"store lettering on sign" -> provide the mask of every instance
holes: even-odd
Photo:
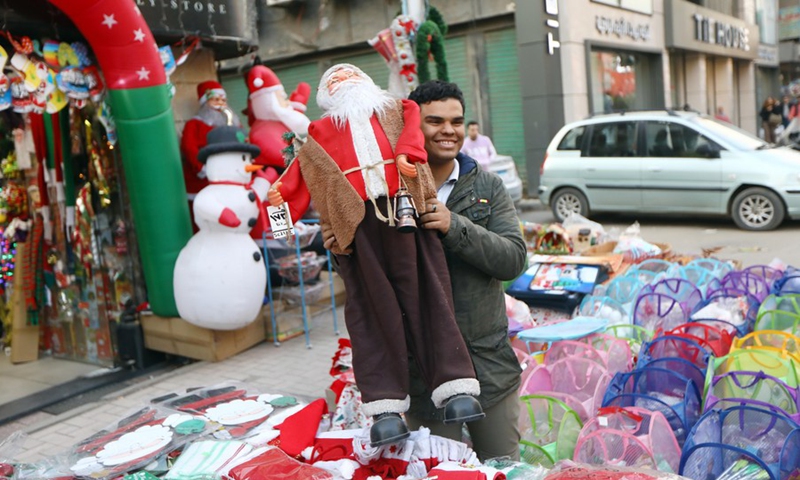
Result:
[[[623,18],[616,20],[612,18],[598,15],[596,18],[596,29],[602,34],[608,35],[613,34],[620,38],[626,36],[634,40],[649,41],[651,34],[650,29],[650,25],[646,24],[636,24]]]
[[[749,29],[745,27],[740,27],[718,21],[712,18],[704,16],[696,13],[693,17],[695,21],[695,39],[704,43],[715,44],[725,47],[748,51],[750,50],[749,39]]]
[[[555,37],[554,33],[557,33],[560,25],[557,19],[558,13],[558,0],[545,0],[545,13],[549,16],[556,17],[554,18],[547,18],[545,24],[548,27],[554,31],[548,31],[547,36],[547,48],[549,55],[555,55],[555,50],[560,48],[560,42]]]
[[[219,14],[227,14],[227,5],[224,3],[217,3],[206,1],[184,0],[135,0],[138,6],[145,6],[154,7],[158,4],[162,5],[165,9],[185,11],[193,11],[198,13]]]

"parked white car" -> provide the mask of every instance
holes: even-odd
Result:
[[[518,173],[516,166],[512,157],[505,155],[496,155],[492,160],[488,167],[488,171],[492,172],[501,177],[508,192],[515,204],[523,198],[523,185]]]
[[[732,125],[697,113],[669,111],[631,112],[596,116],[564,126],[555,136],[548,147],[541,173],[539,192],[541,201],[552,208],[554,216],[561,222],[572,211],[587,217],[590,211],[676,213],[729,215],[740,228],[748,230],[770,230],[779,226],[785,218],[800,219],[800,152],[787,147],[778,147]]]

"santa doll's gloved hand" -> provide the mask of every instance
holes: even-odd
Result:
[[[416,167],[415,165],[409,162],[406,155],[401,154],[397,156],[396,161],[397,167],[400,173],[410,178],[416,178],[417,174]]]
[[[279,190],[282,183],[278,182],[272,186],[268,192],[267,197],[269,202],[271,206],[275,207],[279,206],[284,203],[283,198]]]
[[[224,208],[220,215],[218,220],[220,224],[228,227],[235,228],[241,224],[241,220],[237,216],[232,210],[228,208]]]
[[[305,113],[307,108],[307,103],[310,95],[311,89],[310,85],[305,82],[300,82],[294,92],[293,91],[289,97],[289,100],[292,107],[297,111]]]

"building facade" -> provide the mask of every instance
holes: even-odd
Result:
[[[466,119],[481,122],[482,130],[493,138],[499,153],[513,156],[529,195],[536,196],[540,169],[549,140],[566,123],[599,113],[618,110],[688,107],[712,115],[720,106],[736,125],[757,133],[757,113],[764,96],[780,93],[777,46],[778,0],[531,0],[519,3],[502,0],[443,0],[430,2],[441,11],[450,28],[445,45],[451,80],[458,83],[466,95]],[[280,7],[259,4],[259,58],[276,72],[289,92],[301,80],[315,86],[324,70],[339,61],[358,65],[382,86],[387,87],[388,71],[382,59],[366,42],[389,24],[401,9],[399,0],[386,2],[305,0],[280,2]],[[237,111],[245,109],[247,93],[242,77],[249,64],[223,71],[222,80]],[[320,113],[312,99],[309,103],[309,118],[317,118]]]
[[[526,146],[528,191],[538,183],[539,170],[549,141],[564,124],[590,115],[625,110],[686,108],[713,115],[720,107],[734,124],[754,133],[758,132],[757,114],[764,97],[780,93],[777,51],[776,18],[777,4],[768,0],[689,1],[685,0],[584,0],[577,16],[573,1],[540,0],[533,2],[517,2],[516,20],[521,76],[526,79],[521,86]]]

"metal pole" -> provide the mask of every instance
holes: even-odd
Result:
[[[278,340],[278,335],[273,293],[271,281],[271,270],[269,262],[269,257],[266,236],[266,230],[262,234],[262,242],[263,254],[267,275],[268,298],[270,309],[272,329],[273,339],[273,343],[276,347],[280,346],[280,342]]]

